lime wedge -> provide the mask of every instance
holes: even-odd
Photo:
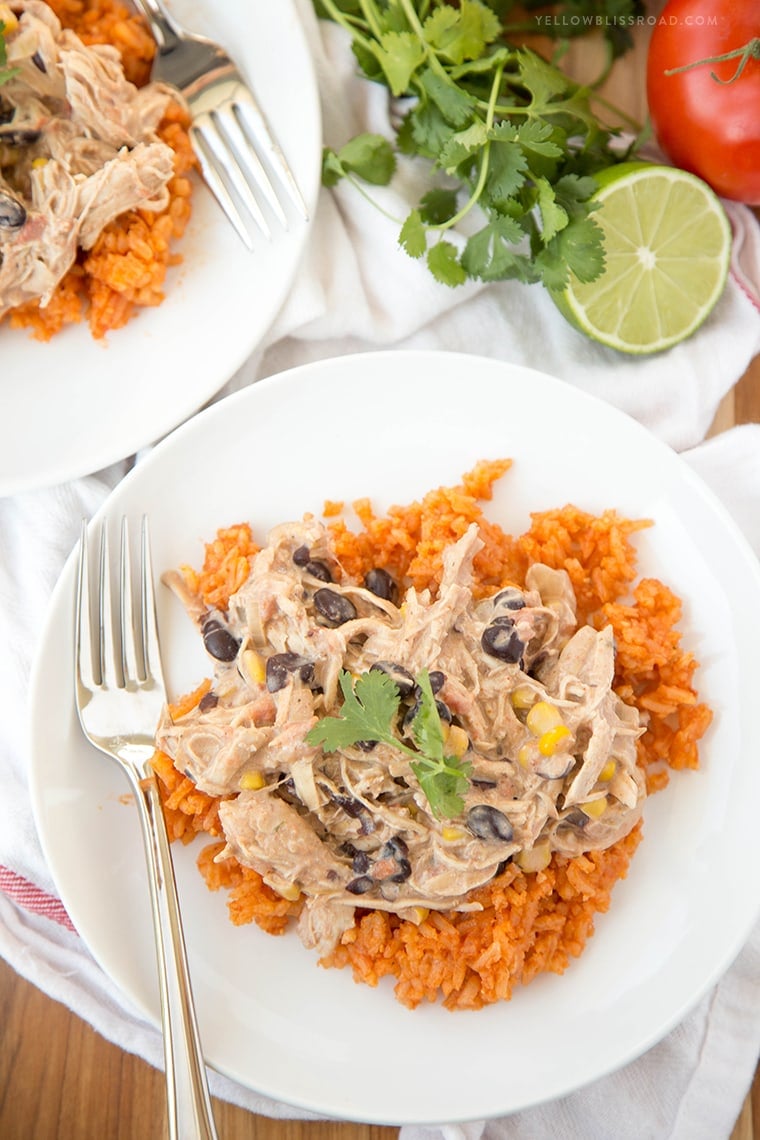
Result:
[[[731,251],[731,226],[716,194],[698,178],[677,168],[635,162],[613,167],[595,176],[600,186],[593,199],[599,206],[593,216],[604,233],[606,260],[605,272],[592,283],[581,283],[573,274],[565,291],[551,294],[564,316],[577,328],[598,342],[629,354],[650,354],[669,348],[691,335],[712,311],[725,286]]]

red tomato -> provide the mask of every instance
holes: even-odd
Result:
[[[760,206],[760,59],[750,57],[736,79],[740,56],[720,62],[698,63],[742,48],[760,37],[760,3],[756,0],[669,0],[654,26],[647,62],[647,95],[653,128],[661,148],[676,165],[701,177],[721,196]],[[669,76],[667,71],[690,64],[698,65]]]

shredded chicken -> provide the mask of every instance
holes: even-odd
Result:
[[[306,900],[298,931],[305,943],[325,955],[351,922],[355,907],[385,909],[418,921],[429,909],[474,909],[469,893],[496,876],[512,858],[525,870],[541,870],[555,851],[570,856],[609,846],[631,830],[640,815],[646,788],[636,761],[636,740],[642,731],[637,710],[624,704],[612,689],[615,651],[611,630],[577,625],[574,594],[567,573],[538,564],[529,569],[524,590],[509,588],[481,601],[472,596],[472,561],[482,544],[475,524],[445,552],[441,585],[436,596],[411,588],[394,601],[350,580],[338,563],[327,528],[309,518],[273,529],[226,614],[208,610],[177,572],[164,576],[200,628],[216,669],[213,687],[197,708],[175,721],[165,713],[156,743],[203,791],[228,797],[219,807],[227,845],[218,858],[233,855],[288,898],[296,888]],[[424,669],[433,680],[441,719],[455,727],[471,772],[460,815],[453,819],[437,819],[410,766],[409,756],[388,742],[361,743],[329,753],[306,739],[321,717],[341,715],[340,671],[356,676],[382,668],[395,681],[401,698],[394,738],[411,743],[403,716],[415,708],[415,680]]]
[[[10,309],[33,299],[47,305],[59,281],[73,265],[79,249],[89,250],[110,220],[131,209],[162,210],[168,202],[167,185],[173,174],[173,150],[158,138],[157,129],[173,94],[166,88],[153,83],[139,89],[125,79],[118,50],[110,45],[86,46],[71,30],[63,29],[51,8],[40,0],[15,0],[9,6],[18,18],[18,26],[5,31],[7,66],[16,73],[0,87],[0,318]]]

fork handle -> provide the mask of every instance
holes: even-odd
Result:
[[[135,5],[140,11],[150,25],[151,31],[157,43],[160,52],[165,52],[170,50],[178,43],[180,36],[178,27],[172,19],[160,0],[134,0]]]
[[[135,773],[134,784],[149,874],[157,956],[166,1071],[169,1137],[173,1140],[217,1140],[190,983],[187,957],[168,836],[155,774],[148,763],[144,767],[145,778],[139,781]]]

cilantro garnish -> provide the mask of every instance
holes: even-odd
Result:
[[[541,282],[550,290],[563,291],[571,271],[583,282],[594,281],[604,270],[603,235],[593,216],[594,173],[630,157],[631,148],[623,152],[612,147],[617,130],[603,126],[592,109],[592,92],[530,49],[509,43],[509,0],[382,0],[313,0],[318,12],[348,30],[356,58],[366,78],[386,85],[405,113],[393,141],[371,133],[360,134],[339,149],[324,149],[323,180],[327,186],[346,178],[369,197],[365,184],[385,185],[393,178],[398,152],[430,163],[430,190],[399,225],[399,243],[410,257],[423,259],[436,280],[454,287],[469,279]],[[611,21],[620,6],[637,6],[637,0],[568,0],[568,11],[594,15],[607,11]],[[451,238],[466,217],[468,237]]]
[[[0,19],[0,86],[13,78],[18,73],[19,68],[7,68],[7,54],[5,40],[6,26],[4,22]]]
[[[344,700],[339,717],[323,717],[305,738],[310,745],[321,745],[325,752],[331,752],[365,741],[384,743],[411,757],[410,766],[436,818],[453,818],[463,810],[463,794],[467,791],[471,766],[468,762],[446,755],[443,729],[427,671],[423,670],[416,678],[419,695],[418,709],[411,726],[416,748],[408,747],[393,731],[399,711],[400,697],[397,686],[386,673],[376,669],[363,673],[352,683],[351,675],[343,669],[339,681]]]

